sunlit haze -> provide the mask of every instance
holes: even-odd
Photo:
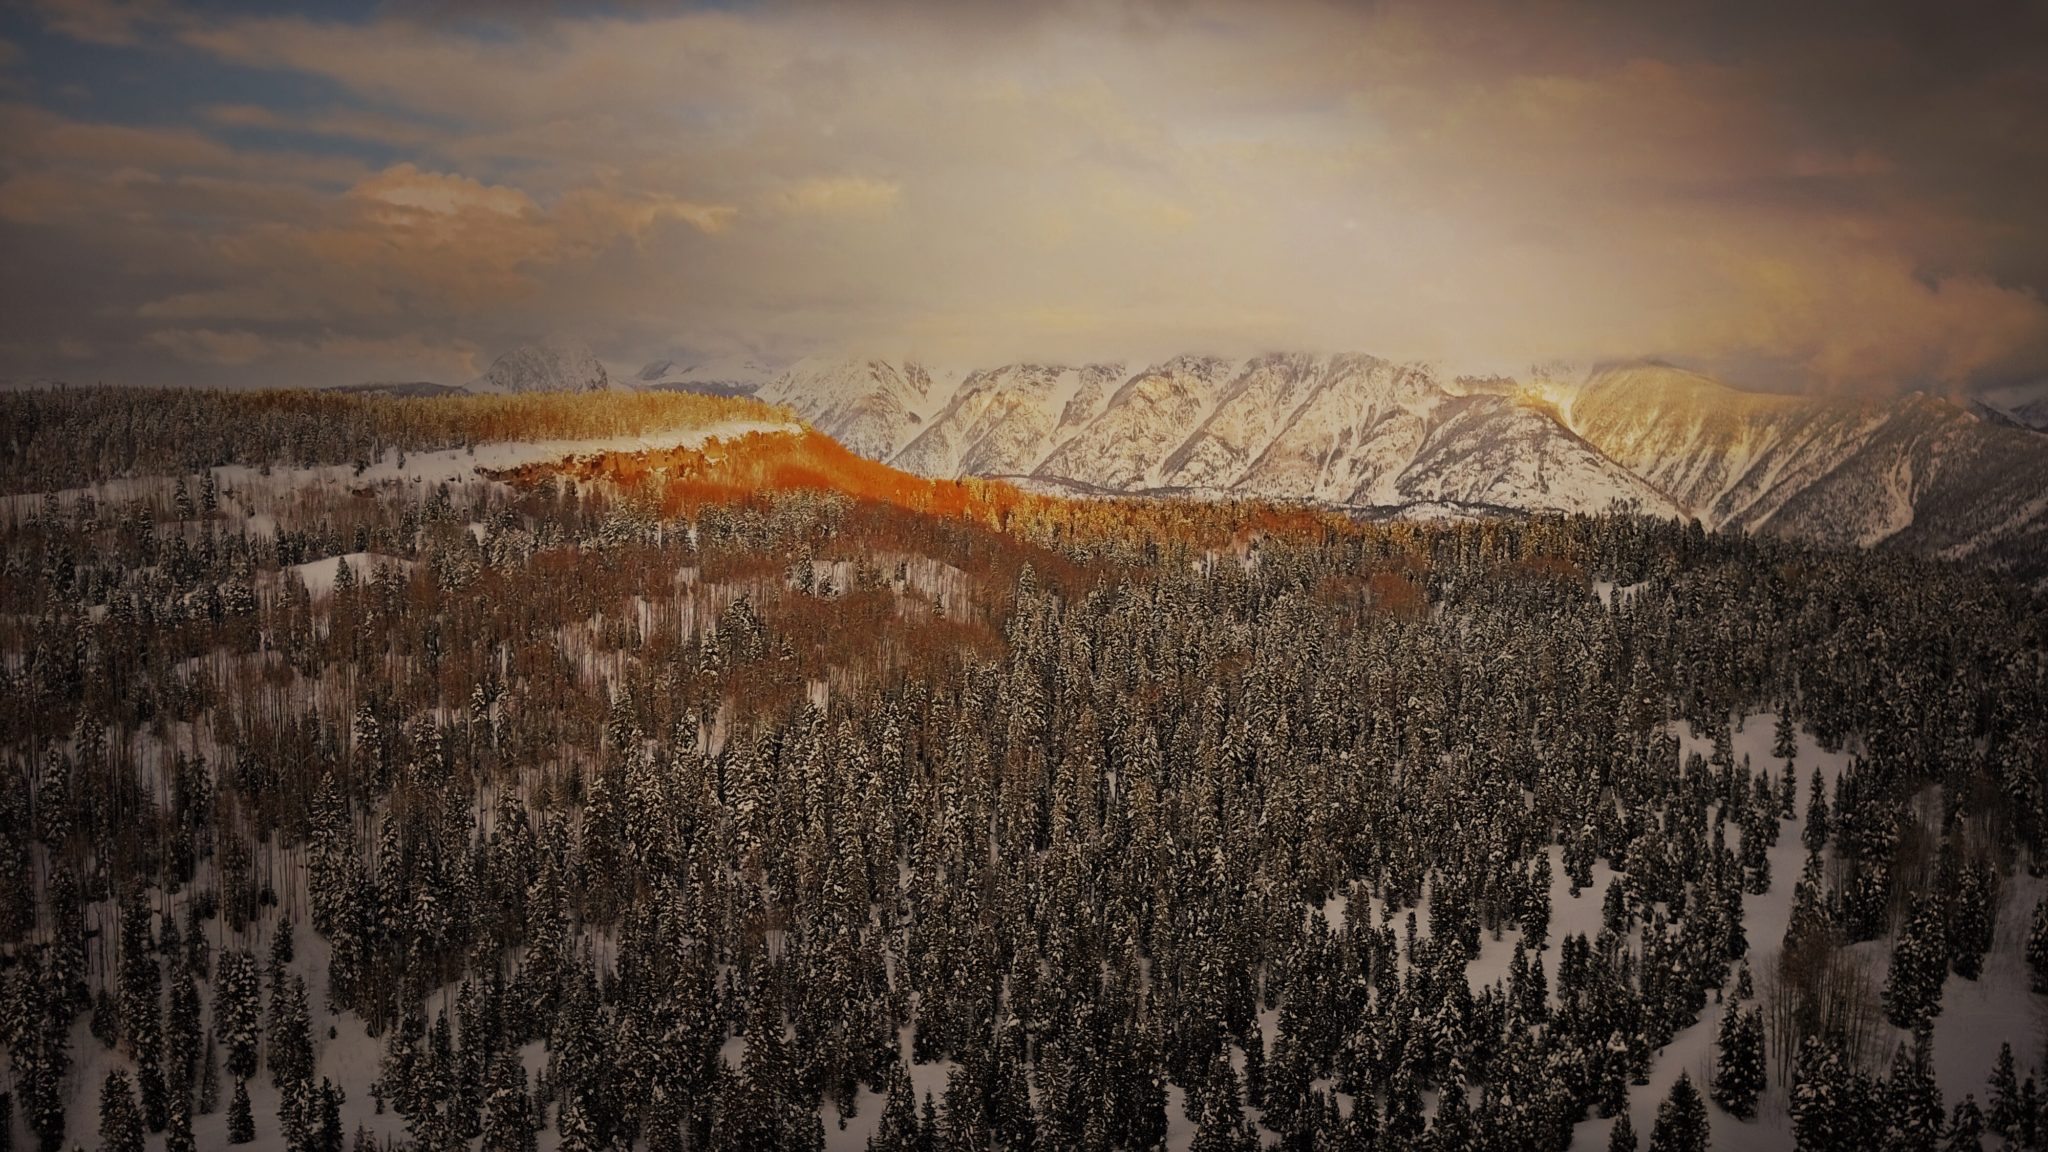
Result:
[[[45,0],[0,14],[0,376],[136,383],[329,384],[416,378],[460,384],[512,345],[559,338],[589,345],[606,362],[869,355],[951,364],[1349,350],[1517,375],[1537,364],[1659,357],[1757,388],[1846,392],[1965,391],[2040,377],[2047,358],[2048,75],[2040,4],[1715,4],[1259,3],[561,5],[341,4],[284,15],[176,0]]]

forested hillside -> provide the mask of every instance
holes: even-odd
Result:
[[[784,411],[749,400],[664,392],[607,395],[600,403],[564,392],[531,392],[499,396],[400,397],[343,391],[286,390],[262,392],[183,389],[99,388],[0,391],[0,491],[17,493],[61,489],[123,477],[195,474],[223,465],[298,466],[369,463],[394,455],[517,441],[556,441],[638,436],[725,419],[786,420]]]
[[[180,440],[241,401],[71,393],[11,437],[12,499],[0,515],[0,1039],[7,1057],[0,1125],[15,1148],[773,1149],[1481,1149],[1792,1147],[1832,1150],[2039,1147],[2048,1131],[2040,1074],[2048,928],[2036,906],[2048,819],[2043,598],[1986,570],[1890,552],[1835,551],[1625,515],[1389,525],[1261,502],[1073,501],[891,471],[757,404],[691,396],[277,399],[258,424]],[[467,462],[466,443],[634,435],[673,432],[654,449]],[[1960,1036],[1942,1012],[1981,990],[1991,1009]],[[2010,1059],[1962,1066],[1988,1040],[2009,1040]]]

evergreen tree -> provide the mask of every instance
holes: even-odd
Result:
[[[1826,847],[1830,830],[1829,810],[1826,789],[1820,770],[1816,767],[1812,772],[1806,816],[1802,830],[1802,843],[1810,853],[1818,853]]]
[[[482,1127],[485,1147],[513,1152],[531,1152],[536,1142],[538,1127],[534,1115],[525,1072],[515,1052],[507,1051],[499,1055],[492,1065],[491,1086],[482,1110]]]
[[[1704,1102],[1690,1080],[1689,1074],[1681,1072],[1665,1101],[1660,1105],[1648,1145],[1648,1152],[1706,1152],[1710,1135],[1709,1122]]]
[[[1791,762],[1797,753],[1796,732],[1790,716],[1790,709],[1788,705],[1780,705],[1775,723],[1772,756],[1786,762],[1785,766],[1788,771],[1792,768]]]
[[[1236,1074],[1223,1054],[1219,1053],[1211,1063],[1211,1069],[1201,1100],[1199,1124],[1190,1147],[1190,1152],[1252,1152],[1257,1146],[1257,1140],[1245,1119]]]
[[[209,1115],[218,1107],[220,1066],[214,1037],[209,1030],[202,1055],[197,1093],[196,1110],[199,1115]]]
[[[1523,941],[1532,952],[1539,955],[1548,949],[1552,909],[1550,890],[1554,877],[1548,852],[1538,852],[1533,863],[1521,917]]]
[[[238,1145],[252,1142],[256,1136],[252,1108],[245,1081],[238,1079],[229,1106],[227,1117],[227,1128],[229,1143]]]
[[[892,1071],[887,1098],[877,1128],[866,1145],[870,1152],[911,1152],[916,1147],[920,1132],[916,1109],[907,1072],[899,1065]]]
[[[1940,1010],[1940,997],[1948,966],[1945,918],[1937,896],[1924,893],[1914,900],[1912,910],[1899,934],[1883,992],[1886,1016],[1896,1027],[1911,1030],[1925,1029]]]
[[[1943,1127],[1944,1114],[1941,1094],[1933,1079],[1928,1033],[1921,1032],[1912,1050],[1902,1047],[1896,1052],[1884,1093],[1885,1147],[1888,1152],[1934,1152]]]
[[[1949,923],[1950,958],[1955,974],[1973,981],[1981,974],[1984,954],[1990,949],[1995,928],[1995,902],[1991,869],[1982,862],[1972,861],[1958,869],[1957,884],[1949,905]]]
[[[2010,1043],[2002,1043],[1989,1080],[1987,1097],[1989,1106],[1985,1114],[1987,1127],[1993,1133],[2002,1137],[2010,1137],[2017,1129],[2019,1117],[2019,1088],[2014,1058]]]
[[[192,1127],[192,1118],[189,1093],[184,1089],[175,1087],[171,1094],[165,1140],[165,1152],[196,1152],[196,1143]]]
[[[224,952],[217,966],[215,996],[213,1006],[214,1031],[225,1051],[224,1067],[227,1073],[238,1081],[248,1080],[258,1072],[260,1033],[260,986],[253,955],[245,950]]]
[[[314,1149],[318,1152],[343,1152],[344,1134],[341,1116],[341,1109],[346,1100],[346,1094],[326,1077],[322,1077],[320,1086],[316,1094],[316,1116],[312,1132]],[[516,1146],[510,1152],[521,1152]]]
[[[274,1084],[282,1090],[288,1085],[309,1086],[315,1069],[307,991],[303,978],[290,973],[277,993],[272,1009],[268,1058]]]
[[[1463,1076],[1454,1074],[1447,1079],[1441,1090],[1437,1113],[1431,1125],[1429,1146],[1437,1152],[1466,1152],[1477,1147],[1477,1135]]]
[[[43,1152],[53,1152],[62,1146],[66,1128],[64,1084],[71,1063],[69,1051],[70,1012],[56,1001],[59,990],[39,978],[41,964],[33,953],[18,974],[18,1001],[4,1022],[23,1113]]]
[[[918,1138],[916,1145],[916,1152],[939,1152],[941,1128],[937,1109],[932,1094],[927,1092],[921,1105]]]
[[[1845,1067],[1839,1047],[1810,1036],[1802,1044],[1796,1062],[1790,1108],[1796,1147],[1803,1152],[1852,1152],[1862,1146],[1868,1118],[1863,1113],[1866,1104],[1854,1074]]]
[[[1942,1146],[1945,1152],[1983,1152],[1982,1138],[1986,1130],[1985,1118],[1972,1096],[1967,1096],[1955,1106],[1950,1120],[1946,1139]]]
[[[116,1070],[108,1073],[101,1090],[99,1126],[101,1145],[105,1152],[142,1152],[144,1145],[143,1123],[128,1076],[124,1071]]]
[[[164,1039],[164,1068],[169,1089],[174,1097],[188,1095],[193,1086],[201,1055],[201,1007],[199,994],[190,967],[182,960],[174,965],[175,973],[171,987]]]
[[[2032,990],[2036,993],[2048,993],[2048,896],[2036,904],[2032,920],[2025,953],[2027,962],[2032,975]]]
[[[1638,1152],[1639,1140],[1628,1112],[1624,1109],[1615,1118],[1611,1127],[1606,1152]]]
[[[168,1097],[162,1066],[162,984],[155,943],[150,928],[152,917],[144,888],[138,883],[131,886],[123,902],[121,920],[120,1011],[123,1031],[136,1063],[143,1122],[150,1132],[162,1131],[168,1121]]]
[[[1766,1085],[1766,1060],[1761,1009],[1744,1012],[1736,999],[1730,999],[1724,1011],[1717,1040],[1717,1054],[1712,1089],[1713,1098],[1724,1110],[1742,1120],[1755,1116],[1757,1100]]]

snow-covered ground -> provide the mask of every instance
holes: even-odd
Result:
[[[1951,975],[1946,982],[1933,1035],[1934,1072],[1948,1109],[1970,1094],[1986,1105],[1986,1083],[2001,1044],[2011,1042],[2024,1079],[2048,1020],[2048,999],[2032,994],[2023,952],[2032,912],[2045,882],[2018,869],[2002,883],[1995,941],[1976,982]],[[1744,929],[1750,944],[1749,963],[1758,980],[1775,959],[1789,918],[1792,888],[1804,864],[1805,787],[1802,782],[1797,819],[1785,823],[1769,855],[1772,883],[1765,895],[1744,897]],[[1630,1116],[1640,1139],[1647,1141],[1658,1107],[1682,1072],[1704,1091],[1710,1076],[1721,1007],[1711,1002],[1695,1024],[1679,1032],[1655,1058],[1646,1085],[1630,1087]],[[1794,1145],[1787,1109],[1787,1085],[1773,1081],[1760,1101],[1758,1118],[1742,1122],[1709,1103],[1713,1148],[1720,1152],[1790,1152]],[[1608,872],[1596,864],[1596,885],[1573,901],[1559,885],[1553,888],[1553,937],[1596,929]],[[1772,755],[1774,716],[1751,715],[1732,739],[1736,760],[1777,771],[1782,762]],[[1817,765],[1831,788],[1849,760],[1846,752],[1828,753],[1802,731],[1796,758],[1802,779]],[[1891,951],[1890,940],[1854,944],[1849,951],[1866,962],[1873,987],[1882,987]],[[1578,1126],[1573,1152],[1603,1152],[1613,1121],[1595,1117]],[[1882,1067],[1896,1044],[1911,1044],[1909,1035],[1880,1021]],[[1711,754],[1712,744],[1686,728],[1680,730],[1682,753]]]
[[[798,433],[802,428],[794,423],[750,420],[733,420],[636,436],[582,439],[497,442],[403,456],[391,451],[358,474],[353,463],[304,467],[228,465],[212,469],[223,496],[223,504],[254,518],[263,512],[251,497],[283,495],[308,486],[342,490],[398,484],[462,483],[481,474],[550,461],[587,456],[701,447],[713,441],[734,439],[753,433]],[[102,505],[168,496],[179,477],[152,475],[122,478],[54,492],[59,507],[67,509],[88,494]],[[12,516],[22,517],[36,510],[51,493],[21,493],[3,497]]]
[[[312,598],[317,600],[331,594],[338,578],[341,565],[348,564],[357,583],[366,583],[379,568],[394,568],[402,571],[411,570],[411,563],[400,558],[367,552],[356,552],[289,566],[283,570],[296,574],[305,585]]]

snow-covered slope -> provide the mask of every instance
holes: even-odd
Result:
[[[752,395],[780,374],[777,370],[756,359],[741,356],[684,363],[673,359],[659,359],[646,365],[635,374],[631,383],[635,388],[700,392],[717,395]]]
[[[1009,475],[1050,490],[1119,493],[1225,493],[1389,511],[1452,515],[1507,510],[1594,513],[1617,506],[1843,545],[1899,544],[1954,555],[1984,555],[2035,570],[2048,565],[2048,438],[1941,399],[1918,394],[1883,401],[1744,393],[1697,374],[1653,364],[1612,365],[1582,376],[1546,372],[1526,384],[1503,378],[1444,380],[1430,367],[1367,356],[1286,353],[1239,362],[1185,355],[1152,366],[1015,364],[952,376],[913,363],[806,361],[761,387],[760,398],[784,404],[855,450],[924,475]]]
[[[812,425],[830,435],[855,452],[879,459],[890,459],[921,431],[926,421],[951,393],[935,388],[932,373],[916,362],[893,364],[881,360],[847,361],[808,359],[799,362],[758,390],[757,396],[766,402],[788,406]]]
[[[1992,390],[1977,397],[1973,405],[1982,414],[1995,420],[2042,432],[2048,432],[2048,378],[2030,383]]]
[[[1317,362],[1278,357],[1256,362],[1240,381],[1244,391],[1222,406],[1188,454],[1198,461],[1226,418],[1256,441],[1260,421],[1254,410],[1278,399],[1285,419],[1230,485],[1235,490],[1278,498],[1303,497],[1347,505],[1385,508],[1429,504],[1592,513],[1622,502],[1665,515],[1673,509],[1653,490],[1564,431],[1546,414],[1507,395],[1442,384],[1430,368],[1348,355]],[[1304,383],[1284,389],[1273,379],[1279,363]]]
[[[1109,393],[1123,383],[1122,365],[1090,365],[1076,368],[1021,364],[968,374],[946,404],[892,461],[899,466],[928,476],[1022,474],[1034,472],[1048,456],[1090,424],[1100,412]]]
[[[1166,462],[1192,429],[1201,426],[1211,415],[1236,368],[1231,362],[1215,358],[1182,356],[1136,373],[1115,391],[1100,414],[1050,455],[1033,474],[1077,481],[1116,490],[1141,490],[1162,487]]]
[[[609,386],[609,377],[605,369],[588,347],[577,344],[537,344],[518,347],[499,356],[485,372],[468,383],[467,388],[472,392],[505,393],[600,390]]]
[[[1113,492],[1211,492],[1384,508],[1447,504],[1486,508],[1597,512],[1623,500],[1660,514],[1676,512],[1655,490],[1609,462],[1507,389],[1496,392],[1446,387],[1427,366],[1397,364],[1364,355],[1274,354],[1240,362],[1184,355],[1153,366],[1016,364],[964,374],[955,387],[912,364],[807,362],[760,390],[762,399],[788,404],[821,429],[860,451],[922,475],[1010,475],[1062,490]]]
[[[1710,528],[1731,526],[1841,545],[1870,545],[1888,541],[1926,551],[1990,557],[2037,565],[2048,552],[2048,439],[2025,430],[1990,422],[1949,401],[1919,393],[1882,401],[1745,394],[1695,374],[1652,364],[1603,369],[1560,397],[1562,422],[1608,458],[1642,478]]]

